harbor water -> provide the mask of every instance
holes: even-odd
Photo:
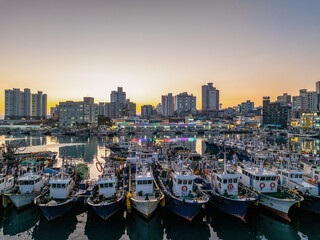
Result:
[[[291,223],[286,222],[256,207],[252,206],[247,214],[245,223],[238,219],[227,215],[209,206],[202,210],[198,216],[190,223],[179,217],[169,212],[164,208],[159,208],[148,222],[135,213],[127,214],[125,208],[108,220],[104,221],[94,214],[90,209],[81,206],[72,210],[62,217],[49,223],[38,208],[32,207],[19,211],[13,208],[0,209],[0,239],[104,239],[130,239],[134,240],[143,239],[175,239],[179,240],[194,239],[243,239],[247,240],[252,239],[320,239],[320,216],[304,212],[297,208],[290,212]],[[95,165],[97,160],[103,161],[102,157],[109,153],[105,148],[106,141],[117,141],[117,138],[111,139],[104,137],[50,136],[0,136],[0,144],[12,141],[18,142],[25,138],[27,147],[20,150],[27,151],[38,151],[49,150],[58,152],[58,158],[57,165],[61,164],[62,156],[73,157],[76,161],[88,163],[90,169],[90,179],[97,179],[98,173]],[[141,143],[160,140],[162,141],[175,142],[202,153],[206,152],[204,141],[208,136],[204,137],[190,136],[183,138],[175,137],[171,139],[167,137],[157,139],[144,136],[139,136],[129,140]],[[306,151],[319,151],[320,140],[316,139],[307,141],[295,140],[289,142]],[[287,139],[270,139],[280,144],[288,144]]]

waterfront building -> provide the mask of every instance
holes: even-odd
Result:
[[[214,87],[213,88],[213,83],[208,83],[207,85],[203,85],[202,88],[202,111],[206,113],[210,114],[210,113],[214,115],[218,113],[220,107],[219,96],[219,90]]]
[[[123,88],[118,86],[117,91],[112,91],[110,95],[110,102],[112,103],[117,102],[122,103],[126,103],[126,92],[123,92]]]
[[[254,102],[252,102],[249,100],[247,100],[247,101],[240,104],[240,112],[242,115],[246,115],[254,110]]]
[[[270,98],[269,96],[267,97],[263,97],[263,125],[275,125],[284,127],[288,125],[287,124],[291,122],[291,105],[289,104],[285,104],[277,102],[270,102]]]
[[[151,105],[145,105],[141,106],[141,117],[145,119],[150,119],[153,113],[153,106]]]
[[[161,98],[162,111],[162,115],[165,117],[170,117],[174,115],[174,99],[171,92],[167,95],[163,95]]]
[[[278,96],[277,98],[277,102],[288,104],[292,103],[291,102],[291,95],[286,94],[288,93],[283,93],[283,94],[282,96]]]
[[[50,110],[50,118],[56,120],[60,119],[59,118],[59,107],[57,104],[55,107],[51,107]]]
[[[155,109],[156,113],[160,115],[162,115],[163,112],[161,111],[163,111],[162,106],[162,105],[160,102]]]
[[[316,86],[317,91],[308,91],[305,89],[301,89],[299,93],[299,96],[293,96],[292,101],[292,107],[293,115],[296,117],[300,117],[302,113],[308,113],[319,112],[320,94],[320,93],[318,93],[319,84],[317,81]]]
[[[177,115],[180,116],[188,116],[189,114],[193,114],[193,115],[197,113],[196,104],[196,97],[191,94],[190,96],[187,92],[184,92],[179,94],[174,97],[174,111],[176,111]]]
[[[320,93],[320,81],[317,81],[316,84],[316,91],[319,95]]]
[[[83,126],[86,127],[96,127],[98,122],[98,113],[99,109],[97,104],[94,104],[94,98],[89,97],[85,97],[82,101],[76,102],[72,101],[60,102],[59,105],[59,126],[62,127],[70,128]]]
[[[15,88],[11,90],[5,90],[5,119],[10,120],[32,120],[32,119],[36,120],[45,119],[47,116],[47,95],[40,91],[36,94],[31,94],[30,89],[24,89],[24,91],[19,91],[21,90]]]

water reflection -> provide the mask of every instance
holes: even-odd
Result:
[[[123,215],[124,215],[123,210],[122,210],[118,213],[105,221],[103,220],[94,213],[92,209],[89,209],[87,216],[87,218],[84,230],[84,235],[88,237],[89,240],[93,239],[95,240],[104,239],[117,240],[121,238],[121,237],[126,238],[124,234],[125,234],[126,219],[125,219]]]
[[[147,221],[135,212],[132,213],[127,215],[126,229],[129,239],[136,240],[143,239],[158,240],[163,239],[164,229],[163,219],[162,218],[159,212],[157,211],[152,217],[152,218]]]

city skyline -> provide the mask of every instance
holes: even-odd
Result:
[[[231,107],[247,100],[255,102],[256,106],[262,105],[262,96],[270,96],[272,100],[286,92],[293,96],[299,95],[299,89],[315,90],[315,82],[319,81],[320,49],[318,45],[320,38],[320,3],[316,1],[269,1],[261,2],[251,1],[231,2],[219,1],[186,1],[183,6],[176,2],[152,2],[144,1],[132,2],[74,1],[45,3],[41,1],[32,0],[27,2],[9,1],[0,3],[0,28],[2,35],[0,42],[0,78],[2,83],[0,89],[0,116],[4,116],[4,89],[27,88],[43,91],[48,94],[48,109],[61,101],[71,100],[79,101],[86,97],[94,97],[97,103],[109,101],[109,93],[121,85],[131,100],[136,103],[138,113],[141,105],[150,104],[156,106],[161,100],[161,96],[170,93],[174,95],[185,92],[197,97],[197,108],[201,110],[201,86],[211,81],[219,89],[222,108]]]

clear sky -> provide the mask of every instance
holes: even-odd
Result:
[[[261,104],[262,96],[269,95],[273,98],[286,92],[296,96],[301,88],[314,90],[316,81],[320,81],[320,1],[316,0],[223,0],[219,1],[209,0],[165,0],[157,1],[117,0],[113,1],[101,0],[56,0],[52,1],[40,0],[0,0],[0,116],[4,110],[4,89],[13,88],[31,88],[32,92],[40,90],[48,94],[48,101],[50,106],[61,100],[80,100],[84,96],[95,96],[96,102],[109,101],[110,91],[122,86],[130,99],[138,104],[157,104],[160,100],[160,96],[169,92],[175,94],[186,91],[197,96],[197,106],[201,107],[201,85],[211,82],[220,90],[221,100],[223,107],[233,106],[248,99],[255,101],[257,106]]]

